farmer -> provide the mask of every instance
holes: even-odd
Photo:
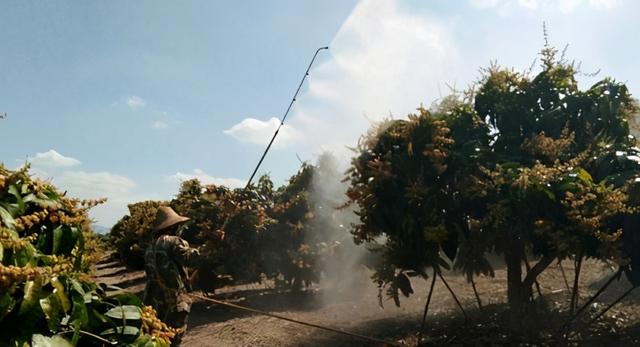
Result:
[[[144,295],[144,304],[153,306],[161,320],[171,327],[180,328],[186,331],[187,320],[191,304],[191,300],[185,293],[190,289],[185,267],[194,265],[198,262],[200,255],[198,250],[189,246],[188,242],[180,237],[184,228],[184,223],[190,219],[179,215],[169,207],[163,206],[158,209],[152,232],[154,240],[145,253],[145,270],[147,280]],[[182,333],[174,338],[172,346],[179,346],[181,339]]]

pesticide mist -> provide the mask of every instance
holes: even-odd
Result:
[[[335,156],[329,153],[323,153],[319,158],[312,179],[310,192],[312,195],[315,229],[321,231],[325,239],[332,240],[332,244],[326,246],[328,250],[324,258],[322,272],[324,276],[322,284],[322,302],[327,304],[351,298],[358,294],[366,286],[371,288],[371,282],[362,261],[368,252],[365,246],[355,244],[349,230],[352,224],[358,221],[357,216],[351,206],[345,206],[347,199],[346,195],[347,183],[343,182],[345,167],[343,167]]]

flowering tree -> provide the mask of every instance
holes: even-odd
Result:
[[[542,71],[534,76],[492,66],[486,70],[478,86],[467,94],[447,98],[444,103],[430,111],[421,107],[407,119],[382,122],[362,138],[348,175],[350,181],[349,198],[359,209],[360,222],[354,226],[352,233],[357,241],[379,241],[384,261],[377,267],[375,277],[381,287],[388,286],[388,293],[397,300],[399,291],[406,295],[412,293],[407,276],[416,275],[427,276],[427,269],[432,268],[435,276],[452,261],[472,281],[477,274],[493,275],[493,270],[484,256],[489,252],[503,254],[507,268],[508,303],[517,317],[527,311],[538,276],[555,260],[573,258],[579,265],[585,256],[606,260],[625,266],[628,260],[621,243],[623,216],[632,211],[627,202],[630,188],[639,172],[636,139],[630,134],[628,122],[637,109],[625,85],[606,78],[585,91],[579,90],[575,77],[578,72],[573,64],[557,58],[554,48],[545,47],[542,52]],[[537,261],[530,265],[526,256],[532,252]]]

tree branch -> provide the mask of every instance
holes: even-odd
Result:
[[[541,273],[552,263],[556,256],[543,256],[531,269],[531,271],[528,271],[526,276],[523,282],[523,286],[529,287],[533,285],[533,284],[537,278],[537,276]]]

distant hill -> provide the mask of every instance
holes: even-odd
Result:
[[[93,231],[98,234],[108,234],[110,231],[111,229],[112,228],[99,225],[95,225],[95,223],[92,227]]]

